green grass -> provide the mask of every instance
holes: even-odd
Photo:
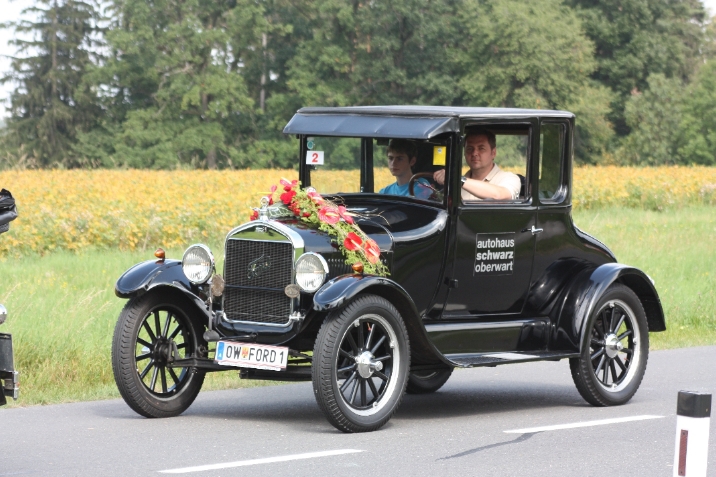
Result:
[[[641,269],[653,279],[660,296],[666,317],[667,332],[650,334],[651,349],[659,349],[716,344],[716,207],[701,206],[669,210],[662,212],[611,208],[599,210],[578,211],[573,215],[576,224],[608,245],[615,254],[619,262],[631,265]]]
[[[64,252],[0,261],[0,301],[9,309],[9,320],[0,329],[13,334],[17,367],[21,372],[21,399],[14,406],[118,397],[111,370],[110,357],[111,340],[116,319],[125,302],[114,295],[113,286],[119,275],[134,263],[153,258],[152,252],[87,251],[79,254]],[[641,268],[655,280],[666,314],[668,331],[651,335],[652,349],[716,344],[716,239],[716,211],[710,207],[692,207],[658,212],[615,208],[575,212],[575,222],[583,229],[608,244],[621,262]],[[204,389],[216,389],[267,384],[261,381],[240,381],[235,372],[209,373]],[[180,258],[182,250],[169,250],[166,256]],[[219,255],[222,247],[215,245],[211,248]],[[220,255],[218,269],[222,268]]]

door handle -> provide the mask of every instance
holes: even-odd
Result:
[[[544,231],[543,230],[542,228],[535,228],[534,225],[533,225],[530,230],[533,235],[535,235]]]

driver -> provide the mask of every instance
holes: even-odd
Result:
[[[387,149],[388,166],[391,173],[397,181],[379,190],[379,193],[405,196],[409,196],[409,181],[413,174],[412,169],[416,162],[417,158],[417,147],[413,141],[402,139],[391,139]],[[414,192],[415,197],[426,199],[431,196],[432,191],[429,187],[429,183],[425,178],[420,178],[415,181]]]
[[[492,132],[481,129],[467,131],[464,150],[465,160],[470,169],[462,178],[462,185],[461,196],[463,201],[471,201],[487,199],[500,200],[514,200],[518,199],[521,187],[521,181],[516,174],[501,170],[494,162],[496,154],[496,138]],[[434,172],[434,179],[438,184],[443,185],[445,178],[445,169]]]

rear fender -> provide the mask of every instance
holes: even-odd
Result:
[[[574,284],[563,297],[562,308],[556,329],[557,335],[555,349],[572,349],[582,351],[586,342],[586,324],[600,298],[613,283],[620,283],[628,287],[637,295],[643,306],[650,332],[665,331],[665,318],[658,294],[650,278],[639,269],[618,263],[609,263],[600,266],[592,271],[583,273],[575,277]]]
[[[404,288],[392,280],[382,277],[366,275],[343,275],[335,278],[324,284],[314,296],[313,301],[314,310],[322,312],[329,312],[340,308],[362,293],[368,293],[383,297],[390,302],[398,309],[402,316],[408,332],[411,345],[411,365],[443,364],[452,366],[448,360],[438,351],[429,339],[426,331],[414,302]]]
[[[184,273],[179,260],[164,260],[154,261],[150,260],[135,265],[125,272],[117,281],[115,285],[115,294],[121,298],[133,298],[161,287],[165,287],[181,291],[186,298],[192,303],[201,317],[209,323],[212,318],[212,314],[198,287],[192,284]]]

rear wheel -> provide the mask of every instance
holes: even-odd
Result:
[[[320,329],[315,345],[312,371],[314,392],[317,402],[333,426],[344,432],[363,432],[376,430],[385,424],[397,410],[406,386],[410,356],[408,335],[402,318],[393,305],[384,298],[372,295],[363,295],[355,299],[344,308],[329,316]]]
[[[201,335],[201,328],[177,303],[176,296],[160,289],[130,300],[121,313],[115,328],[112,351],[112,362],[115,381],[124,400],[135,412],[146,417],[169,417],[179,415],[189,407],[200,391],[205,374],[192,367],[170,367],[172,360],[197,356],[201,345],[205,344]]]
[[[630,288],[620,284],[613,284],[599,300],[587,324],[589,342],[585,344],[580,358],[570,359],[570,366],[574,382],[579,392],[586,401],[595,406],[606,406],[623,404],[629,401],[636,392],[644,376],[648,357],[649,345],[648,326],[643,308],[638,298]]]
[[[447,369],[420,371],[411,372],[409,376],[406,391],[411,394],[425,394],[434,392],[441,388],[448,380],[453,372],[453,368],[447,368]]]

